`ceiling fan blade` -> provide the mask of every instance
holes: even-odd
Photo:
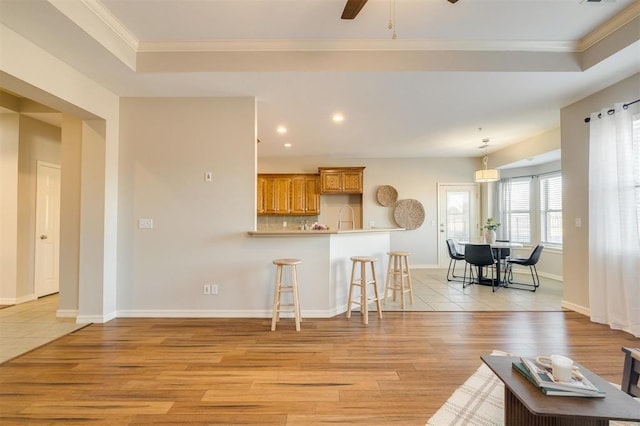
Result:
[[[341,19],[354,19],[363,7],[367,2],[367,0],[347,0],[345,7],[342,14]]]

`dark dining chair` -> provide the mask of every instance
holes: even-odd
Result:
[[[492,292],[495,292],[497,280],[495,276],[495,269],[496,259],[494,258],[493,251],[490,244],[467,244],[465,247],[465,252],[464,254],[466,263],[465,266],[465,272],[463,280],[463,289],[474,282],[473,277],[472,268],[477,267],[479,271],[478,274],[478,279],[479,281],[482,277],[480,270],[482,268],[491,266],[492,275],[491,282]],[[469,268],[471,277],[469,282],[466,281],[467,273],[467,265]]]
[[[621,390],[626,393],[637,398],[640,397],[640,382],[639,384],[640,376],[640,349],[638,349],[623,347],[622,350],[625,354],[625,358],[621,386]]]
[[[536,267],[542,253],[544,245],[538,244],[534,249],[528,258],[511,257],[507,259],[507,268],[505,271],[505,285],[510,287],[512,284],[516,285],[515,289],[526,289],[535,292],[539,286],[540,282]],[[522,266],[528,266],[530,270],[532,278],[532,283],[516,282],[513,281],[513,266],[514,264]],[[516,286],[525,286],[525,288],[520,288]]]
[[[507,259],[511,256],[511,247],[505,248],[494,248],[494,257],[496,252],[497,254],[496,258],[501,262],[501,269],[506,272],[507,268],[507,262],[506,264]],[[507,239],[497,239],[494,241],[501,243],[508,243],[511,241]]]
[[[449,266],[447,273],[447,280],[452,281],[456,278],[462,278],[459,276],[455,276],[455,268],[457,260],[465,260],[465,257],[463,253],[458,252],[456,244],[453,239],[447,239],[446,241],[450,258]]]

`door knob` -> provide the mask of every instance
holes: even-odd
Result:
[[[39,237],[41,238],[39,239],[44,240],[48,238],[48,236],[44,234]]]

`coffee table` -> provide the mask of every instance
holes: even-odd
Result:
[[[512,368],[512,362],[519,361],[519,357],[481,355],[481,359],[498,377],[505,385],[504,411],[505,417],[505,426],[556,425],[560,426],[595,425],[608,425],[610,420],[640,421],[640,404],[627,394],[617,389],[600,377],[578,364],[580,371],[596,386],[607,393],[603,398],[552,396],[545,395],[518,372]]]

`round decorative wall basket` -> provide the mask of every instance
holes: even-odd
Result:
[[[399,226],[408,230],[416,229],[423,224],[425,217],[425,213],[423,205],[418,200],[412,199],[405,199],[397,202],[394,212],[394,219]]]
[[[393,186],[389,185],[383,185],[378,188],[377,193],[377,202],[383,206],[390,206],[396,202],[398,197],[398,192]]]

